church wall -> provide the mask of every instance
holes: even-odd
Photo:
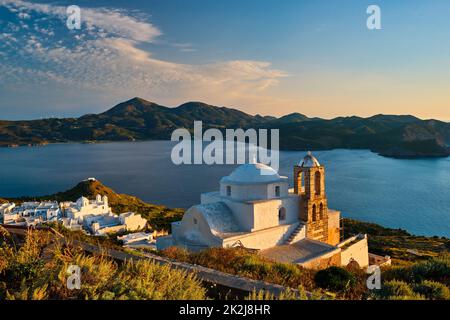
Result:
[[[197,211],[195,207],[193,207],[187,211],[178,227],[172,230],[172,234],[176,244],[181,244],[184,242],[194,243],[203,246],[214,247],[221,246],[221,241],[211,234],[210,228],[207,222],[201,213]]]
[[[278,183],[262,184],[241,185],[239,184],[230,184],[222,183],[220,189],[220,193],[222,197],[230,197],[227,194],[227,186],[231,187],[231,198],[238,201],[245,201],[258,200],[273,199],[285,197],[288,195],[288,182],[276,182]],[[280,196],[276,196],[276,192],[275,190],[276,186],[280,186]]]
[[[254,228],[253,209],[253,204],[243,202],[239,202],[229,198],[221,196],[218,192],[213,192],[209,193],[205,193],[201,195],[201,203],[206,204],[218,202],[223,202],[229,207],[233,214],[240,228],[244,231],[250,231]]]
[[[337,250],[329,254],[321,256],[301,264],[300,265],[306,268],[315,269],[325,269],[332,266],[340,266],[341,264],[341,253]]]
[[[283,183],[277,182],[279,183],[273,183],[266,185],[267,192],[266,190],[267,198],[270,199],[275,199],[280,198],[287,197],[289,193],[288,192],[289,187],[287,182],[281,182]],[[276,186],[279,186],[280,188],[280,194],[278,197],[276,194]]]
[[[329,208],[328,213],[328,244],[335,245],[337,245],[340,241],[340,212],[338,211],[330,210]]]
[[[366,268],[369,264],[368,245],[367,236],[365,236],[358,241],[351,241],[352,237],[343,243],[351,243],[348,247],[340,245],[342,249],[341,254],[341,265],[346,266],[353,260],[357,262],[361,268]]]
[[[213,192],[209,193],[205,193],[201,195],[201,203],[204,204],[222,201],[231,209],[236,220],[243,231],[248,231],[259,230],[280,225],[278,218],[278,212],[281,207],[286,208],[286,220],[280,224],[290,224],[298,222],[298,214],[299,198],[295,195],[290,195],[284,198],[253,202],[254,203],[241,202],[221,196],[218,192]]]
[[[231,187],[231,198],[238,201],[247,200],[256,200],[263,199],[267,198],[267,189],[266,185],[262,184],[252,185],[241,185],[221,184],[221,195],[224,197],[228,197],[226,191],[226,187],[229,186]]]
[[[251,231],[254,229],[255,223],[253,212],[253,203],[246,203],[238,202],[230,200],[222,200],[229,207],[241,229],[244,231]]]
[[[273,247],[278,245],[282,245],[290,234],[297,226],[299,224],[294,224],[290,225],[284,225],[273,228],[261,230],[236,237],[224,239],[223,247],[231,247],[239,241],[247,248],[252,249],[256,249],[261,250]]]
[[[259,202],[254,204],[254,218],[255,216],[254,230],[259,230],[269,228],[283,224],[290,224],[294,223],[298,221],[298,200],[294,197],[290,197],[277,200],[268,200],[263,202]],[[283,222],[279,220],[279,211],[281,208],[285,208],[286,218]]]

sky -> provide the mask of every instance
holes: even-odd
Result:
[[[177,106],[188,101],[200,101],[219,106],[233,107],[248,113],[279,116],[294,112],[326,118],[355,115],[366,116],[377,114],[412,114],[425,119],[450,120],[450,0],[345,0],[233,0],[61,1],[38,1],[0,0],[0,119],[25,119],[74,116],[102,112],[119,103],[136,96],[167,106]],[[81,29],[70,30],[66,25],[67,16],[66,9],[71,4],[81,8]],[[367,6],[377,4],[381,11],[381,30],[367,29]]]

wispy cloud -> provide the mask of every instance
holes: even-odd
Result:
[[[273,68],[269,62],[246,60],[224,61],[198,65],[177,63],[156,58],[147,50],[142,49],[145,44],[154,42],[163,33],[143,15],[112,8],[81,8],[82,30],[69,30],[65,28],[66,14],[66,7],[47,4],[38,4],[17,0],[0,0],[0,5],[16,15],[17,19],[6,24],[0,34],[0,53],[5,56],[0,62],[0,84],[38,86],[44,83],[56,83],[72,90],[98,91],[100,95],[109,92],[114,96],[139,96],[164,102],[169,101],[190,99],[219,100],[224,103],[236,103],[240,96],[244,101],[254,97],[260,100],[262,92],[275,85],[287,73]],[[194,46],[189,43],[176,43],[171,45],[183,52],[195,52]]]
[[[172,44],[172,46],[177,48],[182,52],[195,52],[197,51],[191,43],[176,43]]]

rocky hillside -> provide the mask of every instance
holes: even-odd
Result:
[[[281,140],[281,148],[287,150],[323,150],[337,148],[362,148],[371,150],[385,156],[396,157],[429,157],[448,156],[450,152],[450,123],[433,120],[423,120],[410,116],[400,116],[378,115],[369,118],[353,117],[340,117],[329,120],[308,117],[297,112],[278,118],[258,115],[253,116],[235,109],[213,106],[199,102],[189,102],[172,109],[140,98],[133,98],[99,114],[88,114],[79,118],[47,119],[28,121],[0,121],[0,146],[32,145],[60,142],[125,141],[152,139],[169,139],[174,129],[179,128],[192,129],[194,120],[203,120],[203,129],[212,128],[272,128],[280,130]]]

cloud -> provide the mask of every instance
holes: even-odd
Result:
[[[191,43],[173,43],[172,46],[178,48],[180,52],[196,52],[197,50],[195,49]]]
[[[218,61],[214,63],[200,64],[182,64],[156,58],[148,51],[143,49],[145,44],[150,43],[156,45],[155,40],[162,35],[161,31],[140,14],[112,8],[81,8],[82,30],[68,30],[65,26],[66,16],[66,7],[47,4],[38,4],[16,0],[0,0],[0,5],[17,15],[18,20],[10,23],[0,37],[7,40],[0,43],[0,52],[7,57],[0,61],[0,84],[35,86],[37,91],[42,84],[56,84],[72,91],[88,92],[97,91],[99,95],[109,94],[113,97],[124,97],[139,96],[161,102],[181,101],[189,99],[212,101],[216,103],[237,103],[241,97],[245,101],[261,101],[261,93],[278,84],[280,79],[287,76],[285,72],[272,68],[271,63],[249,60]],[[192,52],[196,50],[191,43],[176,43],[171,45],[183,52]]]
[[[87,29],[91,31],[101,29],[109,34],[134,40],[149,42],[162,34],[160,30],[147,21],[143,21],[135,17],[131,16],[125,11],[117,9],[103,8],[94,9],[90,8],[81,8],[81,20]],[[19,0],[1,0],[0,5],[4,6],[12,12],[17,14],[19,18],[30,17],[30,13],[44,14],[44,15],[56,17],[65,22],[67,18],[66,7],[47,4],[40,4]]]

